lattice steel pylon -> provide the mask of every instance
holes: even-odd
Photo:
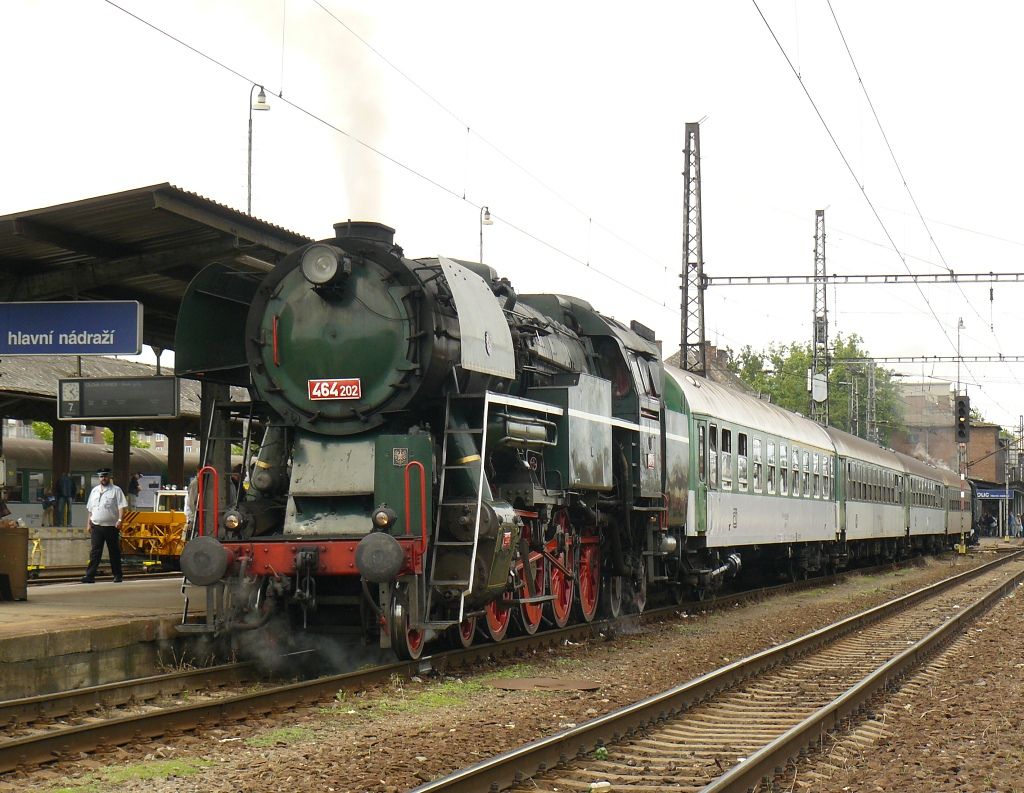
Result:
[[[873,361],[867,365],[867,383],[868,395],[866,415],[866,439],[876,444],[880,444],[880,436],[877,421],[877,415],[876,410],[877,406],[876,373],[876,367]]]
[[[809,382],[810,398],[810,415],[812,420],[826,427],[829,422],[828,387],[829,362],[828,341],[826,261],[825,252],[825,229],[824,210],[818,209],[815,214],[814,281],[814,308],[812,338],[812,365]]]
[[[685,127],[684,170],[684,249],[682,279],[680,368],[703,376],[707,376],[704,312],[704,290],[706,286],[703,269],[701,196],[700,189],[700,155],[699,122],[688,122]]]

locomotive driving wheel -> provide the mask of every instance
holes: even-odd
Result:
[[[569,622],[571,616],[575,592],[575,585],[571,576],[566,574],[568,558],[567,552],[563,549],[559,554],[553,557],[558,564],[552,563],[548,564],[548,591],[552,597],[545,608],[548,617],[555,626],[559,628],[565,627]]]
[[[485,611],[485,630],[488,637],[495,642],[499,642],[504,639],[510,626],[513,610],[511,602],[514,593],[506,591],[502,597],[487,604]]]
[[[449,630],[453,646],[457,647],[466,648],[470,647],[473,643],[477,625],[477,616],[471,616],[463,619],[459,624],[451,626]]]
[[[398,657],[403,660],[416,660],[420,658],[425,642],[424,632],[411,626],[408,604],[408,595],[403,591],[398,591],[391,598],[389,619],[392,647]]]
[[[597,613],[601,588],[601,554],[599,544],[595,542],[585,542],[580,546],[578,573],[579,587],[579,597],[576,603],[577,612],[582,621],[589,623],[593,620]]]
[[[521,603],[519,609],[519,618],[525,633],[529,635],[535,634],[540,626],[544,610],[544,602],[536,602],[532,603]],[[546,567],[546,559],[540,553],[530,553],[530,560],[534,566],[533,585],[535,596],[541,596],[545,595]],[[520,581],[519,592],[520,598],[530,598],[530,593],[527,584],[529,573],[529,565],[524,563],[519,570],[519,577]]]
[[[575,593],[575,582],[570,572],[573,548],[567,516],[564,511],[560,511],[555,518],[559,528],[554,539],[546,544],[550,559],[547,564],[547,580],[548,592],[553,598],[544,605],[545,617],[558,628],[564,628],[570,621]]]

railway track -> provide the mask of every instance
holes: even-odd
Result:
[[[727,666],[657,695],[416,788],[416,793],[499,790],[542,793],[553,791],[627,790],[717,793],[771,788],[771,780],[793,758],[858,717],[877,695],[898,684],[902,677],[963,630],[968,623],[1024,578],[1024,552],[1016,553]]]
[[[416,661],[395,663],[311,680],[239,691],[238,686],[258,676],[252,664],[236,664],[185,672],[0,703],[0,727],[4,727],[4,740],[0,740],[0,773],[54,761],[101,746],[118,745],[278,711],[334,697],[341,690],[355,691],[398,674],[407,677],[425,672],[467,668],[487,660],[516,657],[543,647],[555,647],[567,641],[578,641],[616,630],[617,624],[603,619],[593,622],[511,639],[497,644],[482,644],[434,654]],[[624,622],[653,621],[668,618],[682,609],[715,610],[802,589],[823,586],[848,576],[895,569],[895,564],[886,564],[821,579],[813,579],[726,595],[719,598],[652,609]],[[166,699],[184,691],[194,692],[187,702]]]

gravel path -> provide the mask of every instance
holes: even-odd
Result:
[[[539,652],[515,665],[457,677],[401,680],[307,708],[134,748],[125,747],[30,773],[0,776],[0,793],[43,790],[167,793],[280,789],[290,791],[364,791],[396,793],[485,757],[655,693],[739,658],[994,558],[990,553],[975,553],[966,559],[932,560],[896,573],[852,577],[842,584],[814,589],[712,614],[685,614],[625,635]],[[1006,736],[1005,753],[1021,740],[1018,714],[1021,695],[1015,689],[1024,665],[979,646],[965,676],[981,675],[985,685],[952,686],[961,699],[949,707],[949,716],[923,715],[933,740],[948,734],[964,744],[942,760],[947,770],[971,768],[972,780],[1015,767],[1019,778],[1021,751],[1014,762],[988,751],[992,735]],[[904,788],[887,777],[882,787],[863,787],[840,780],[841,770],[829,769],[834,790],[1017,790],[1012,786]],[[999,690],[991,706],[970,711],[966,700]],[[894,740],[878,755],[898,758],[901,744]],[[951,729],[966,712],[973,718],[970,730]],[[971,635],[979,643],[1005,631],[992,629]],[[792,789],[808,789],[810,775],[792,780]],[[539,678],[556,678],[566,690],[555,690]],[[926,735],[922,728],[910,726],[906,735]],[[505,688],[515,678],[518,689]]]

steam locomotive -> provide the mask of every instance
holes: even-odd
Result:
[[[257,450],[232,498],[226,483],[230,473],[215,461],[201,475],[199,523],[180,560],[189,581],[211,588],[204,631],[228,633],[259,628],[276,614],[304,628],[354,632],[404,658],[419,658],[428,640],[442,636],[466,647],[481,636],[499,642],[512,630],[525,632],[644,609],[649,593],[674,598],[712,593],[728,579],[754,570],[802,576],[862,558],[885,558],[948,547],[970,531],[970,497],[956,476],[665,364],[654,332],[637,322],[624,325],[573,296],[519,293],[485,264],[444,258],[407,259],[393,240],[394,230],[373,222],[336,223],[334,237],[299,248],[264,276],[227,263],[211,264],[191,282],[181,306],[176,343],[176,374],[250,391],[248,426],[263,427]],[[216,408],[211,408],[206,444],[216,449]]]

